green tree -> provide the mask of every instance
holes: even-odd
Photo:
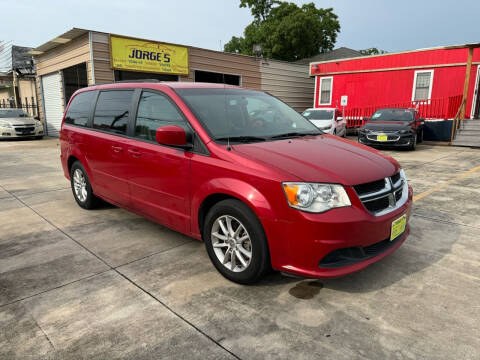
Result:
[[[240,0],[240,8],[245,8],[247,7],[251,9],[252,14],[257,21],[264,20],[266,19],[272,8],[275,4],[279,4],[281,2],[278,0]]]
[[[316,8],[314,3],[305,4],[300,7],[294,3],[272,0],[241,0],[240,7],[249,7],[255,20],[245,28],[243,37],[233,37],[224,47],[224,51],[229,52],[253,55],[253,44],[262,44],[263,56],[279,60],[294,61],[313,56],[333,49],[340,27],[338,16],[334,13],[332,8]]]
[[[383,54],[387,53],[387,51],[380,49],[378,49],[374,47],[370,48],[361,50],[358,51],[364,55],[374,55]]]

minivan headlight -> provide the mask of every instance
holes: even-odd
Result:
[[[351,203],[347,193],[342,185],[321,183],[308,183],[284,182],[282,184],[289,206],[306,212],[319,213],[324,212],[333,208],[350,206]]]

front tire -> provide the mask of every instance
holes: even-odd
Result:
[[[98,206],[99,200],[93,193],[91,185],[86,172],[82,164],[78,160],[71,165],[70,174],[71,186],[74,197],[76,201],[79,206],[85,209],[92,209]]]
[[[234,282],[242,284],[251,284],[259,281],[270,268],[270,257],[266,237],[260,222],[254,213],[246,204],[234,199],[227,199],[214,205],[206,216],[203,228],[203,237],[209,257],[216,268],[223,276]]]
[[[409,148],[409,150],[413,151],[414,150],[416,149],[417,139],[417,134],[414,134],[413,137],[412,142]]]

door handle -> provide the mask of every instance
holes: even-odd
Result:
[[[129,149],[128,152],[131,156],[135,157],[139,157],[141,156],[141,152],[137,151],[139,150]]]
[[[114,152],[119,153],[123,151],[123,148],[118,146],[111,146],[111,148]]]

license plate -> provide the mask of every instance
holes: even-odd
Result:
[[[388,140],[388,136],[383,134],[381,135],[377,135],[377,141],[386,141]]]
[[[407,221],[406,220],[406,216],[405,214],[398,218],[392,222],[391,228],[391,232],[390,241],[394,240],[405,231]]]

